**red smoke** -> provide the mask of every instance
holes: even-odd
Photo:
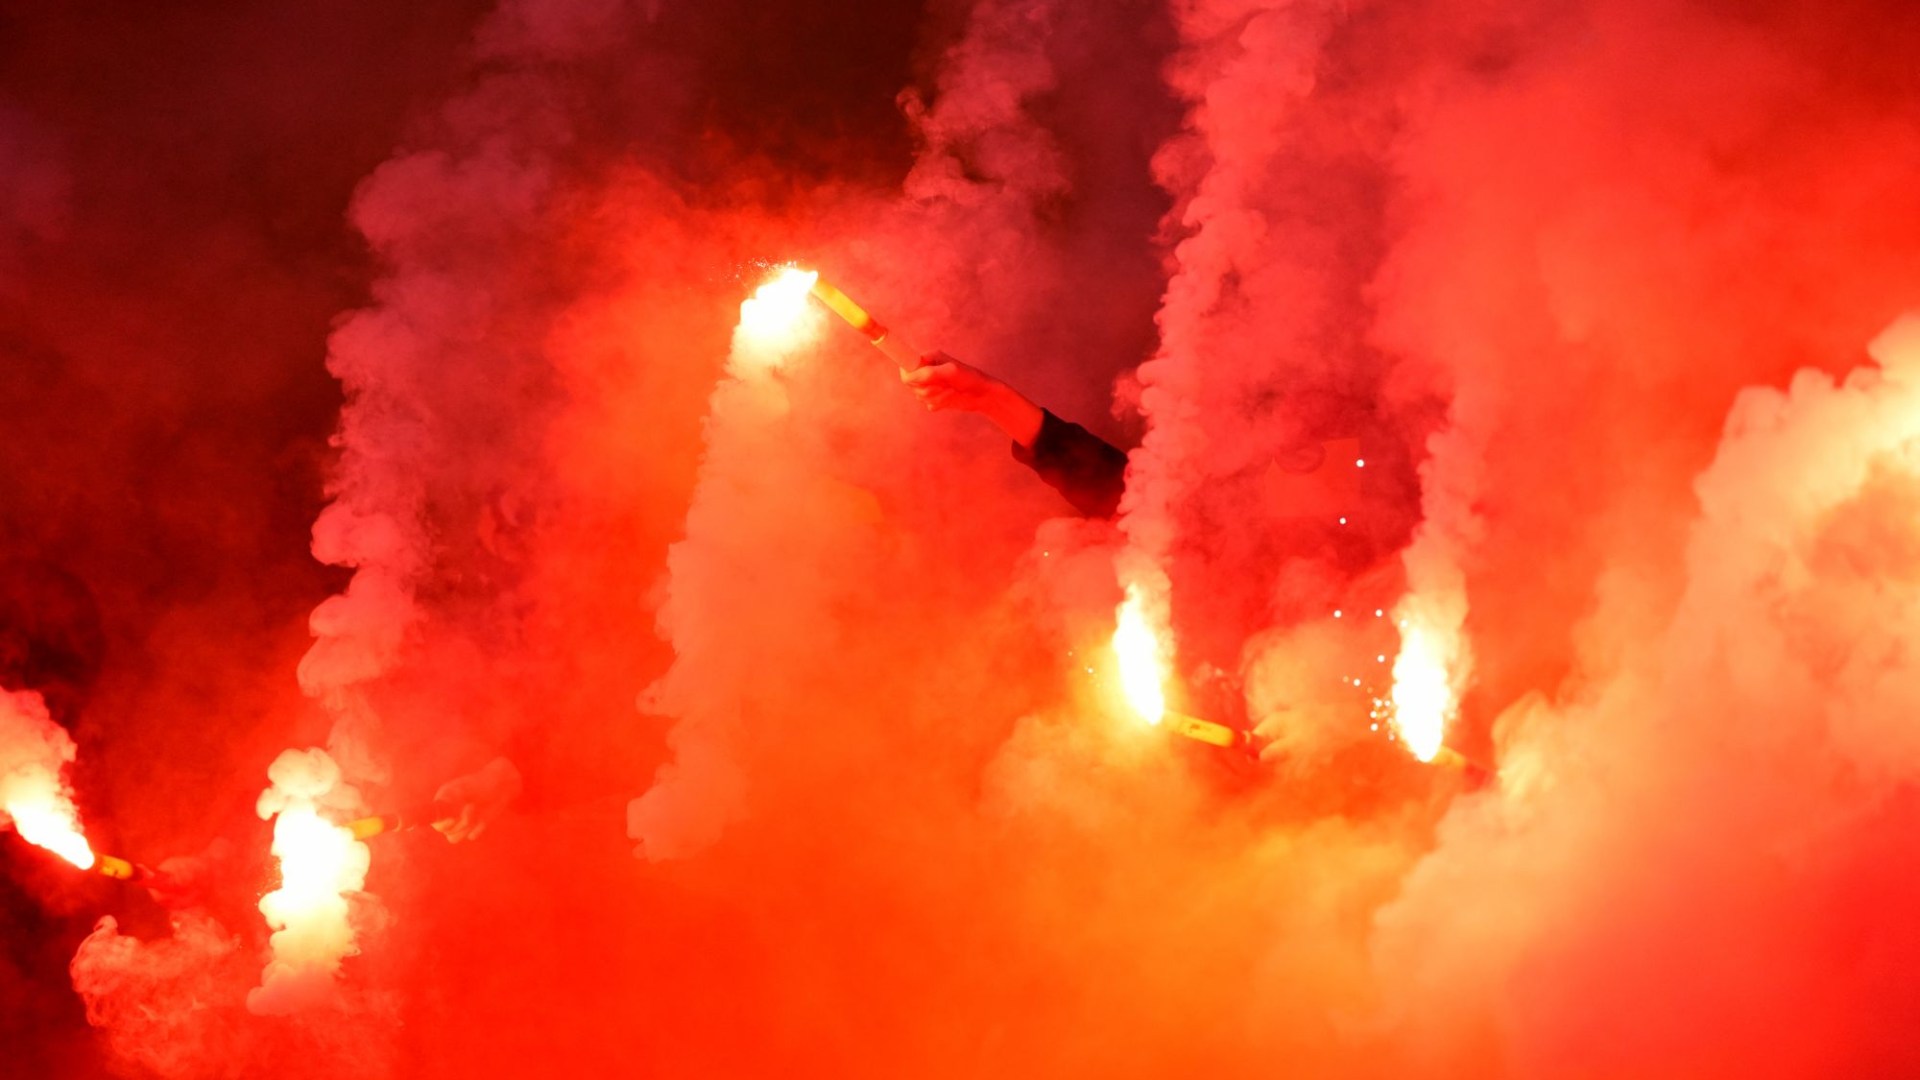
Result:
[[[0,381],[9,409],[0,556],[84,581],[105,645],[61,674],[9,659],[6,690],[42,689],[76,732],[75,787],[95,846],[150,861],[203,850],[209,895],[171,918],[86,925],[137,890],[63,895],[38,876],[5,897],[62,955],[0,954],[0,1029],[38,1076],[772,1075],[1895,1076],[1914,1068],[1914,711],[1918,343],[1902,312],[1920,308],[1920,19],[1895,4],[1556,3],[952,0],[924,6],[506,0],[291,15],[18,14],[0,81]],[[250,810],[279,751],[322,745],[376,809],[416,804],[449,778],[506,755],[527,780],[519,805],[472,845],[419,831],[378,837],[333,999],[268,1018],[245,1009],[266,957],[267,834]],[[766,367],[728,359],[737,306],[773,263],[816,266],[913,340],[977,363],[1137,453],[1121,523],[1072,520],[977,417],[923,414],[876,352],[838,325]],[[1454,745],[1499,762],[1499,784],[1474,794],[1386,742],[1367,713],[1396,647],[1385,615],[1408,590],[1435,603],[1463,649]],[[1243,768],[1135,725],[1112,702],[1116,558],[1160,573],[1179,705],[1271,736],[1275,761]],[[1368,464],[1323,506],[1288,477],[1300,447],[1333,442]],[[628,804],[677,783],[670,826]]]

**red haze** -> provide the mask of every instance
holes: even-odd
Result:
[[[1654,2],[940,0],[926,5],[510,0],[287,12],[94,4],[0,16],[0,386],[7,412],[0,566],[57,566],[90,594],[100,648],[47,698],[72,702],[78,796],[98,846],[154,861],[228,843],[205,897],[168,923],[133,890],[78,887],[7,862],[0,1038],[31,1075],[472,1077],[558,1075],[1585,1077],[1905,1075],[1914,1069],[1916,750],[1920,338],[1901,313],[1920,306],[1920,23],[1906,5]],[[398,807],[503,754],[527,780],[518,805],[470,845],[421,831],[377,838],[336,1000],[274,1018],[246,1012],[265,951],[266,834],[250,811],[277,753],[325,745],[371,804]],[[978,363],[1137,453],[1122,523],[1072,521],[977,417],[923,414],[874,350],[836,324],[768,369],[728,359],[737,306],[773,263],[815,265],[914,340]],[[1499,784],[1474,793],[1373,731],[1356,671],[1378,692],[1395,643],[1384,615],[1408,586],[1441,599],[1473,664],[1452,741],[1499,764]],[[1115,707],[1106,652],[1123,550],[1163,570],[1185,702],[1273,737],[1276,761],[1241,767],[1135,726]],[[1348,439],[1368,464],[1337,529],[1279,465],[1304,444]],[[674,831],[628,805],[676,783]]]

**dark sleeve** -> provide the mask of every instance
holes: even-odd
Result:
[[[1049,411],[1043,411],[1043,422],[1031,448],[1013,444],[1013,457],[1034,470],[1043,481],[1056,490],[1081,514],[1093,518],[1110,518],[1116,513],[1124,489],[1127,455],[1077,424],[1061,420]]]

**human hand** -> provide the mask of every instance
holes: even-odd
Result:
[[[521,793],[523,782],[517,770],[506,757],[497,757],[480,770],[448,781],[435,793],[434,804],[452,809],[449,816],[433,823],[433,827],[454,843],[478,838]]]
[[[922,366],[912,370],[901,369],[899,376],[929,411],[960,410],[984,415],[1018,443],[1030,447],[1040,430],[1043,414],[1041,408],[1006,383],[944,353],[933,353],[922,358]]]
[[[922,366],[912,370],[901,369],[898,376],[914,393],[917,399],[932,412],[952,409],[980,413],[986,412],[1006,393],[1007,385],[968,364],[941,353],[933,353],[922,358]]]

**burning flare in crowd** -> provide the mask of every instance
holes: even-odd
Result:
[[[1130,705],[1147,724],[1158,725],[1167,711],[1163,686],[1164,656],[1159,637],[1149,624],[1140,586],[1131,584],[1120,608],[1112,644],[1119,670],[1123,690]]]
[[[77,750],[70,736],[52,720],[39,694],[31,692],[0,692],[0,826],[10,821],[24,840],[54,853],[82,869],[92,869],[96,857],[81,832],[70,789],[61,776],[63,768],[74,759]]]
[[[818,277],[816,273],[788,266],[757,289],[753,296],[742,303],[738,330],[744,338],[763,348],[799,343],[809,310],[807,298]]]
[[[837,287],[813,274],[809,283],[811,294],[859,333],[904,371],[917,370],[921,365],[922,352],[876,319],[862,306]]]
[[[1162,727],[1188,739],[1225,749],[1251,747],[1250,736],[1244,731],[1168,708],[1163,685],[1167,665],[1161,636],[1154,631],[1140,584],[1129,585],[1126,598],[1118,610],[1112,643],[1124,695],[1136,714],[1149,725]]]
[[[1449,666],[1442,636],[1413,619],[1403,620],[1401,649],[1394,663],[1391,696],[1393,725],[1400,739],[1411,753],[1421,762],[1432,762],[1441,750],[1447,724],[1455,708],[1454,694],[1449,681]]]
[[[257,808],[262,818],[275,818],[272,850],[280,864],[281,886],[260,899],[260,910],[274,931],[270,940],[272,956],[264,971],[262,985],[248,993],[248,1010],[261,1015],[286,1015],[334,1000],[334,979],[343,958],[356,952],[348,896],[364,887],[370,852],[347,828],[325,819],[321,808],[350,802],[356,797],[350,787],[342,786],[340,768],[320,749],[284,751],[268,770],[273,786],[262,794]]]

